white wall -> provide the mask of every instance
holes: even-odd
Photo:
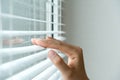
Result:
[[[91,80],[120,80],[120,1],[118,0],[65,0],[64,7],[65,7],[64,12],[63,20],[66,25],[64,28],[64,29],[67,33],[66,35],[67,39],[67,43],[68,42],[72,44],[77,45],[83,48],[84,50],[85,63],[87,72],[90,79]]]

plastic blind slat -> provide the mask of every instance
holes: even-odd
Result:
[[[5,37],[9,37],[20,36],[33,35],[39,35],[52,34],[63,34],[65,32],[59,31],[2,31],[0,35],[0,36]]]
[[[63,80],[61,76],[58,80]]]
[[[60,76],[61,75],[59,71],[55,72],[48,80],[58,80],[58,79]]]
[[[48,80],[50,76],[52,76],[54,72],[58,71],[57,70],[55,66],[53,64],[52,66],[48,68],[44,71],[38,75],[34,78],[31,80]]]
[[[7,54],[11,55],[24,53],[34,52],[40,50],[44,49],[44,48],[39,46],[33,45],[29,46],[21,47],[14,48],[10,48],[0,49],[0,54],[2,55]],[[22,51],[22,52],[21,53],[21,51]],[[11,54],[11,53],[12,53],[13,54]]]
[[[40,46],[32,45],[34,46],[30,46],[15,48],[10,48],[4,49],[0,49],[0,57],[1,55],[0,59],[2,63],[3,63],[14,60],[18,58],[20,58],[24,56],[22,55],[27,56],[33,54],[35,53],[33,52],[37,52],[40,51],[44,49],[43,47],[38,47]]]
[[[44,20],[40,20],[31,18],[24,17],[15,15],[5,13],[1,13],[0,16],[3,17],[7,18],[18,19],[30,21],[33,21],[41,23],[49,23],[54,24],[63,25],[65,24],[60,23],[48,22]]]

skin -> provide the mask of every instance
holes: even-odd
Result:
[[[53,50],[50,50],[48,54],[49,59],[53,62],[53,63],[60,71],[62,75],[63,79],[64,80],[89,80],[86,73],[84,65],[83,52],[81,48],[76,46],[71,45],[61,41],[54,39],[50,37],[45,38],[47,39],[41,39],[43,40],[37,39],[33,39],[31,40],[33,44],[47,48],[51,48],[56,49],[62,51],[66,56],[67,54],[68,59],[68,63],[66,64],[62,58]]]

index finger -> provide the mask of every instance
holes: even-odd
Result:
[[[50,37],[49,38],[40,40],[38,39],[32,39],[32,43],[46,48],[52,48],[57,49],[61,51],[67,55],[69,57],[73,56],[74,55],[78,55],[79,50],[78,52],[79,48],[79,47],[74,46],[61,41],[54,39]]]

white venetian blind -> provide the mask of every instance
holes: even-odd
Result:
[[[39,38],[43,39],[47,36],[50,36],[60,40],[65,40],[65,38],[61,35],[65,32],[61,31],[63,25],[61,20],[62,16],[62,0],[0,0],[0,80],[60,80],[61,78],[60,73],[47,57],[47,56],[49,49],[46,49],[42,47],[34,45],[31,44],[31,39],[34,38]],[[58,51],[57,51],[60,55],[60,56],[64,58],[65,56],[60,53],[62,52]]]

